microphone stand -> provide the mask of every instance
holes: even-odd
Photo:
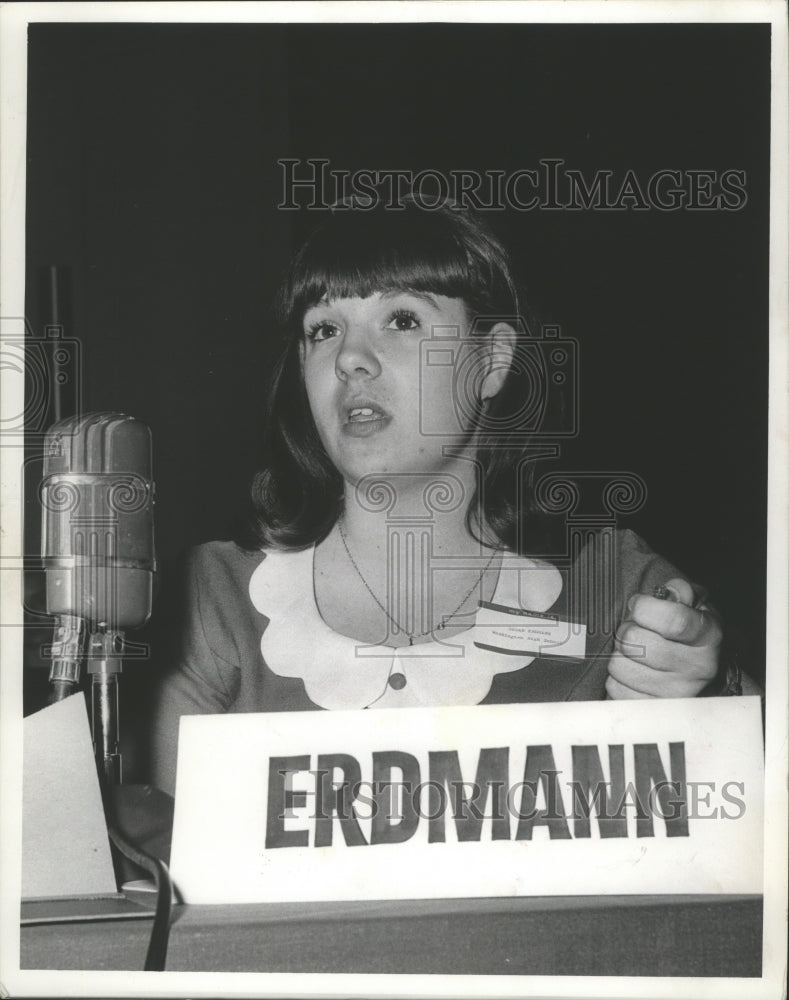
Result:
[[[49,703],[53,704],[79,691],[82,661],[87,658],[88,672],[91,676],[91,731],[97,767],[100,777],[109,786],[120,784],[122,780],[122,756],[119,749],[119,677],[122,671],[123,630],[109,628],[103,623],[89,626],[85,619],[70,615],[58,615],[55,636],[51,647],[50,692]]]
[[[108,786],[119,785],[122,779],[122,759],[119,747],[119,677],[122,671],[122,653],[124,646],[123,632],[99,626],[98,630],[91,632],[88,644],[88,671],[92,678],[91,691],[91,721],[94,749],[98,771]]]

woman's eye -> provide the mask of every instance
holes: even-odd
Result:
[[[393,314],[388,323],[386,328],[403,332],[418,329],[420,326],[419,320],[415,314],[406,310],[398,310]]]
[[[318,342],[329,339],[338,333],[338,327],[331,323],[326,321],[317,321],[307,326],[304,334],[309,341]]]

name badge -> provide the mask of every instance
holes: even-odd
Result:
[[[481,648],[514,655],[583,659],[586,654],[586,624],[570,621],[555,614],[539,612],[480,601],[476,624],[477,639],[474,644]]]

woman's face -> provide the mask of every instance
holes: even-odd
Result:
[[[446,471],[458,461],[443,454],[443,445],[469,439],[474,404],[457,406],[453,373],[480,350],[468,337],[469,316],[464,300],[419,292],[393,291],[362,298],[345,298],[320,302],[305,313],[303,324],[302,364],[306,389],[313,417],[323,444],[334,465],[348,482],[354,483],[364,475]]]

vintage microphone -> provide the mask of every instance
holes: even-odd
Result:
[[[118,722],[118,680],[121,672],[125,630],[143,626],[150,616],[155,565],[153,530],[154,485],[152,479],[151,436],[147,425],[129,416],[112,412],[69,417],[55,423],[46,433],[42,488],[42,559],[46,576],[46,611],[56,617],[50,675],[51,701],[60,700],[78,689],[82,661],[86,659],[92,679],[92,717],[93,739],[99,769],[110,785],[121,781]]]
[[[172,909],[173,888],[166,864],[130,841],[118,820],[129,791],[128,802],[158,818],[168,809],[149,787],[120,786],[122,763],[119,748],[118,684],[124,650],[124,630],[143,626],[150,616],[155,565],[153,522],[154,489],[150,430],[144,423],[121,413],[105,412],[68,417],[57,422],[46,432],[42,490],[42,556],[46,578],[46,610],[57,618],[50,676],[52,701],[60,700],[79,689],[81,662],[86,658],[92,679],[91,713],[94,748],[111,841],[119,852],[152,875],[157,889],[156,909],[144,967],[147,972],[164,970]]]

